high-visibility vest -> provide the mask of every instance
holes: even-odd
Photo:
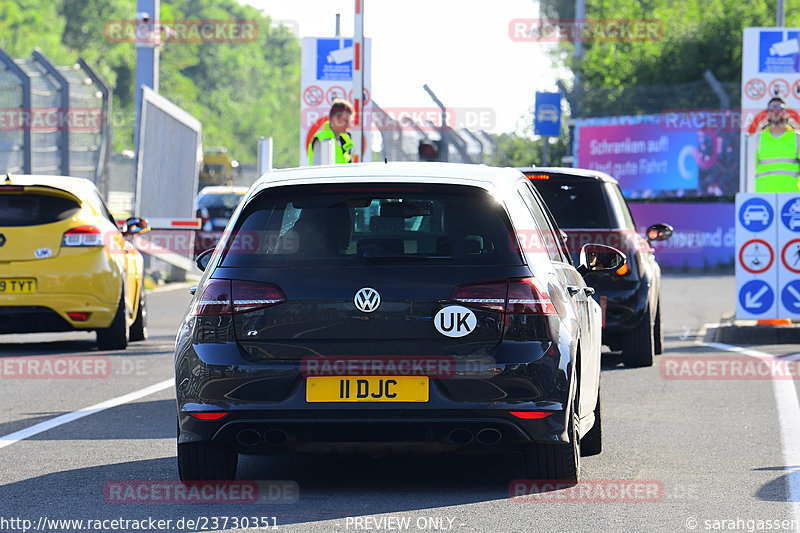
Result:
[[[317,140],[322,141],[328,139],[334,139],[335,151],[335,164],[348,163],[351,161],[350,151],[353,145],[351,138],[347,133],[341,133],[338,138],[330,127],[330,122],[325,122],[320,130],[315,134],[314,138],[308,148],[309,166],[313,165],[313,158],[314,142]]]
[[[776,139],[769,131],[769,127],[760,132],[756,161],[755,192],[759,193],[776,192],[797,192],[800,188],[800,160],[798,156],[800,152],[800,134],[796,133],[791,127],[787,126],[785,133]]]

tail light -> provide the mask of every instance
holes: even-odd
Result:
[[[547,315],[556,314],[555,308],[546,292],[540,288],[535,278],[529,278],[509,280],[508,290],[508,298],[506,302],[506,313],[511,314],[540,315]]]
[[[485,282],[460,285],[454,289],[449,298],[452,301],[464,304],[470,307],[496,312],[503,312],[506,306],[507,288],[507,281],[499,281],[497,282]]]
[[[62,240],[62,246],[69,247],[82,247],[103,246],[103,239],[101,231],[97,227],[90,225],[84,225],[71,229],[64,233]]]
[[[628,273],[630,269],[629,268],[627,263],[625,263],[615,271],[617,275],[623,276]]]
[[[231,293],[231,280],[211,280],[206,286],[200,298],[195,306],[194,316],[220,316],[232,314]]]
[[[244,281],[233,281],[233,313],[244,313],[265,308],[282,303],[286,301],[286,296],[280,288],[272,284]]]
[[[510,414],[518,418],[527,420],[531,420],[542,419],[547,417],[553,414],[552,410],[547,412],[541,411],[509,411]]]
[[[214,421],[219,420],[223,418],[229,414],[229,412],[190,412],[188,415],[198,420],[207,421]]]
[[[280,288],[273,284],[236,280],[211,280],[206,286],[195,307],[194,316],[220,316],[243,313],[265,308],[285,302],[287,298]]]
[[[556,314],[555,308],[546,292],[540,288],[535,278],[518,278],[499,281],[491,281],[458,285],[448,298],[452,301],[463,304],[469,307],[513,315],[527,314],[532,315],[543,315]]]

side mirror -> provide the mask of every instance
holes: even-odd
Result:
[[[129,217],[125,222],[123,234],[127,235],[134,234],[140,234],[148,232],[150,229],[148,222],[145,219],[136,217]]]
[[[589,243],[584,245],[581,249],[578,271],[581,275],[585,275],[591,272],[606,271],[614,271],[626,263],[626,255],[614,248],[605,245]]]
[[[200,253],[197,257],[195,262],[197,266],[201,271],[205,271],[206,268],[210,260],[211,256],[215,249],[209,249]]]
[[[655,241],[663,241],[667,240],[671,238],[673,234],[673,227],[667,224],[661,223],[649,226],[646,233],[647,237],[648,243]]]

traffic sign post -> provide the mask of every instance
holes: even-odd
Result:
[[[543,142],[543,166],[548,166],[548,141],[546,137],[556,137],[560,136],[561,128],[560,122],[561,118],[561,93],[551,93],[537,92],[535,96],[534,123],[534,134],[544,137]]]
[[[779,256],[777,261],[778,313],[778,318],[800,319],[800,193],[781,193],[777,195],[776,209],[777,243],[776,249]]]
[[[760,116],[758,110],[765,110],[768,102],[771,98],[777,96],[784,99],[789,109],[797,109],[800,105],[800,64],[796,59],[800,50],[800,28],[774,27],[751,27],[743,30],[741,91],[741,125],[740,192],[755,192],[755,138],[746,134],[753,121],[765,122],[766,115]],[[756,123],[754,131],[761,131]]]
[[[332,38],[305,37],[302,41],[300,119],[299,160],[300,166],[308,166],[308,146],[310,139],[326,120],[334,98],[351,98],[351,104],[355,102],[353,74],[362,72],[365,94],[371,92],[371,39],[364,39],[363,63],[355,64],[355,47],[353,39],[340,37]],[[362,161],[371,161],[371,124],[364,122],[362,144],[365,148]],[[359,106],[364,118],[369,120],[370,114],[365,112],[364,103]],[[355,143],[356,132],[354,124],[350,131]]]
[[[781,250],[778,246],[778,236],[779,214],[776,194],[737,193],[736,198],[736,254],[737,318],[773,319],[778,317],[778,264],[782,262],[779,256]]]

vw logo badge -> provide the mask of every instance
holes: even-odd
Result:
[[[6,236],[5,238],[4,234],[0,234],[0,247],[1,247],[5,244],[6,240]]]
[[[373,288],[366,287],[359,290],[354,297],[354,304],[357,309],[365,313],[370,313],[376,310],[380,306],[381,300],[379,293]]]

